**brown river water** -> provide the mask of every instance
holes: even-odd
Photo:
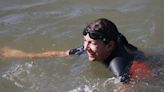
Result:
[[[119,30],[127,37],[128,41],[136,46],[144,52],[148,59],[152,64],[155,78],[156,77],[155,81],[142,81],[137,84],[133,85],[135,89],[135,92],[164,92],[164,43],[163,39],[164,29],[164,0],[0,0],[0,48],[7,47],[15,48],[20,50],[36,52],[50,50],[65,50],[77,47],[81,45],[83,40],[81,33],[86,24],[96,19],[101,17],[109,19],[113,21],[117,25]],[[61,58],[23,59],[4,59],[0,58],[0,92],[113,92],[117,85],[114,81],[112,73],[101,64],[89,62],[85,54],[80,56],[73,56]]]

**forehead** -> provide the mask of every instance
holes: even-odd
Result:
[[[102,41],[98,39],[99,40],[95,40],[91,38],[90,37],[88,34],[85,36],[84,35],[84,40],[87,41],[99,43],[104,43]]]

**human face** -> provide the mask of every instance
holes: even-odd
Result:
[[[102,42],[104,41],[99,40],[95,40],[91,38],[90,38],[89,34],[85,35],[84,36],[84,50],[87,52],[88,58],[90,61],[104,61],[109,55],[110,50],[108,49],[111,48],[107,45]]]

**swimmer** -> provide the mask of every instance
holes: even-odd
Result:
[[[138,48],[129,43],[123,34],[119,32],[116,26],[113,22],[109,20],[104,18],[100,18],[87,25],[86,28],[84,28],[83,32],[84,42],[82,47],[64,51],[49,51],[37,53],[25,52],[19,50],[8,48],[3,48],[0,50],[1,52],[1,56],[9,58],[40,58],[59,57],[63,57],[71,55],[80,55],[85,52],[88,56],[89,61],[93,61],[93,62],[97,61],[102,63],[103,64],[112,71],[115,77],[119,79],[121,83],[127,83],[131,80],[139,77],[139,75],[143,78],[147,76],[149,76],[150,72],[149,66],[143,62],[139,61],[141,62],[135,60],[136,56],[138,56]]]
[[[149,66],[143,62],[140,62],[135,60],[138,55],[140,54],[138,49],[134,46],[128,42],[124,35],[119,32],[116,26],[113,22],[109,20],[104,18],[99,18],[101,19],[96,20],[88,25],[84,30],[83,32],[84,40],[84,49],[86,52],[90,61],[98,61],[102,63],[113,72],[114,76],[120,79],[120,82],[126,83],[130,81],[131,79],[135,79],[135,77],[144,77],[149,76],[150,70],[149,71]],[[137,71],[141,70],[140,71],[140,72]]]
[[[151,74],[151,70],[150,67],[146,62],[138,61],[139,60],[139,56],[142,56],[142,53],[134,46],[128,42],[126,38],[123,34],[119,32],[116,26],[113,22],[109,20],[104,18],[100,18],[87,25],[85,29],[84,27],[83,33],[84,39],[84,51],[86,51],[89,60],[94,62],[97,61],[103,64],[113,72],[114,76],[118,79],[119,83],[123,83],[124,85],[121,86],[116,88],[118,90],[115,92],[134,92],[134,88],[131,87],[131,85],[128,85],[130,81],[135,80],[140,80],[150,78]]]

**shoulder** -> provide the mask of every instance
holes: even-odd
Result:
[[[110,63],[109,67],[115,76],[115,77],[120,79],[120,83],[121,82],[125,83],[129,81],[130,77],[129,70],[130,65],[131,65],[130,61],[123,57],[116,57],[112,59]]]
[[[121,57],[117,57],[113,58],[110,62],[109,67],[112,71],[114,74],[114,75],[118,76],[117,77],[122,75],[124,71],[128,64],[128,62],[125,58]]]

